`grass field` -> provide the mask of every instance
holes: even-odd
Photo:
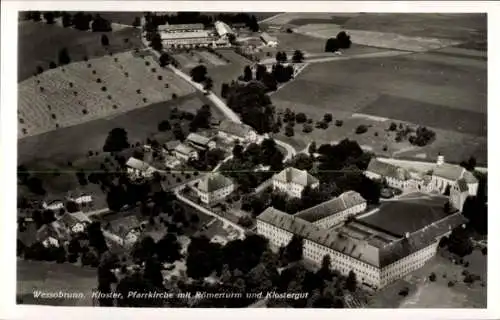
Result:
[[[51,305],[60,306],[92,306],[92,299],[91,294],[93,289],[97,287],[97,273],[95,269],[86,267],[79,267],[68,263],[60,264],[38,261],[26,261],[17,259],[17,290],[16,294],[18,303],[23,304]],[[81,292],[85,294],[84,299],[46,299],[34,298],[33,290],[40,290],[44,292],[57,292],[61,290],[65,292]]]
[[[180,97],[195,91],[185,80],[179,78],[169,70],[162,68],[149,55],[142,58],[130,52],[98,58],[69,64],[43,73],[20,83],[18,91],[19,136],[24,137],[42,133],[59,128],[66,127],[108,116],[115,115],[152,104],[172,99],[173,94]]]
[[[487,274],[487,257],[482,255],[477,249],[470,255],[465,257],[463,261],[468,261],[470,264],[468,268],[454,264],[443,257],[438,255],[422,268],[414,272],[408,276],[388,286],[375,294],[371,299],[369,307],[376,308],[486,308],[487,286],[481,286],[481,282],[486,282]],[[470,272],[481,276],[481,281],[475,283],[471,285],[464,284],[462,272],[465,268]],[[398,295],[399,291],[406,286],[410,289],[410,294],[405,298]],[[429,282],[428,277],[433,271],[437,277],[435,282]],[[452,288],[447,285],[449,281],[456,281],[456,283]]]
[[[137,48],[142,48],[142,43],[140,40],[140,30],[133,28],[129,28],[113,32],[101,33],[103,32],[87,32],[69,28],[65,28],[54,25],[48,25],[42,22],[23,21],[18,27],[18,51],[18,81],[24,80],[32,76],[36,70],[37,66],[41,66],[45,70],[49,68],[49,63],[52,61],[58,64],[58,53],[63,48],[67,48],[70,57],[73,62],[83,60],[84,56],[91,58],[100,57],[108,54],[106,49],[101,44],[101,35],[105,34],[108,36],[110,43],[108,50],[114,53],[128,51]],[[127,43],[124,39],[128,39]]]

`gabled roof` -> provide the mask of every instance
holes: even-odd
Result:
[[[130,157],[125,165],[131,168],[136,169],[142,171],[146,171],[150,166],[149,164],[141,160],[137,159],[133,157]]]
[[[261,35],[260,35],[262,39],[266,42],[270,42],[272,41],[277,42],[277,38],[270,35],[266,32],[262,32]]]
[[[67,231],[64,229],[58,221],[51,222],[53,223],[43,225],[37,232],[37,239],[38,241],[42,241],[48,238],[48,237],[52,237],[58,239],[67,239],[68,237]]]
[[[230,26],[225,23],[220,21],[216,21],[214,24],[214,25],[219,36],[223,36],[227,34],[232,34],[233,32]]]
[[[195,133],[191,133],[187,136],[186,140],[195,144],[205,146],[211,141],[211,139],[205,136]]]
[[[314,184],[319,182],[319,180],[310,174],[305,170],[300,170],[292,167],[288,167],[279,173],[274,175],[272,179],[287,183],[295,183],[305,187],[306,186],[310,186]]]
[[[192,152],[196,152],[197,151],[193,148],[183,143],[180,143],[175,149],[176,152],[186,155],[190,155]]]
[[[245,124],[232,121],[228,120],[223,120],[219,125],[219,131],[225,132],[239,137],[244,138],[251,132],[254,130],[249,126]]]
[[[329,216],[331,216],[355,206],[366,202],[366,200],[358,193],[354,191],[347,191],[335,198],[322,203],[318,205],[308,209],[302,211],[295,214],[295,218],[296,217],[303,219],[310,222],[315,222],[323,219]]]
[[[71,213],[66,212],[58,221],[63,224],[68,228],[71,228],[79,223],[82,223],[77,218],[70,214]]]
[[[393,178],[404,181],[411,179],[410,173],[405,169],[389,163],[383,162],[375,158],[372,158],[366,170],[367,172],[371,172],[379,175],[383,177],[388,177]]]
[[[466,170],[466,169],[458,165],[457,165],[445,163],[444,164],[438,165],[435,166],[432,171],[434,176],[436,176],[450,180],[455,181],[461,178]]]
[[[68,213],[76,219],[81,222],[88,222],[90,223],[91,221],[87,215],[83,212],[82,211],[78,211],[73,213]]]
[[[177,146],[181,144],[182,143],[178,140],[172,140],[174,141],[169,141],[164,144],[166,150],[168,151],[170,150],[174,150]]]
[[[462,178],[464,179],[467,184],[473,184],[478,183],[478,179],[475,177],[473,173],[469,171],[465,171],[463,174]]]
[[[231,179],[226,177],[219,173],[212,173],[214,174],[209,174],[202,178],[197,187],[198,190],[205,193],[210,193],[228,186],[234,184],[234,183]]]

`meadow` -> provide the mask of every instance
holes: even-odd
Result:
[[[18,109],[19,121],[18,132],[20,137],[35,135],[60,128],[67,127],[108,116],[114,115],[152,104],[170,100],[175,96],[180,97],[195,91],[192,87],[169,70],[160,67],[151,56],[140,56],[130,52],[126,52],[73,63],[50,70],[21,82],[18,88]]]
[[[43,22],[23,21],[18,25],[18,80],[19,82],[31,77],[39,66],[45,70],[49,69],[50,62],[58,63],[58,55],[60,50],[64,48],[68,50],[72,62],[84,60],[84,57],[93,58],[104,56],[110,54],[107,52],[116,53],[123,52],[143,47],[140,37],[140,30],[133,28],[127,28],[116,31],[108,32],[91,32],[81,31],[71,28],[64,28],[57,25],[49,25]],[[104,33],[109,38],[109,44],[106,48],[101,45],[101,37]]]

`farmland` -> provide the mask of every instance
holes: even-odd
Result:
[[[114,53],[122,52],[143,47],[140,38],[140,30],[133,28],[127,28],[113,32],[87,32],[69,28],[65,28],[55,25],[48,25],[42,22],[25,21],[19,24],[18,31],[18,37],[19,41],[18,46],[19,57],[18,70],[18,81],[24,80],[33,75],[38,65],[47,70],[51,61],[57,63],[59,50],[66,47],[73,62],[83,60],[86,55],[89,59],[108,55],[108,51]],[[109,39],[109,46],[106,48],[101,45],[101,34],[106,34]]]
[[[174,75],[171,71],[162,68],[149,56],[140,56],[127,52],[69,64],[43,73],[24,81],[19,84],[19,102],[18,111],[20,124],[19,129],[20,137],[35,135],[59,128],[66,127],[108,116],[114,115],[152,104],[172,99],[174,94],[179,97],[195,91],[188,83]]]

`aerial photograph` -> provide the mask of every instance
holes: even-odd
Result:
[[[487,308],[487,175],[487,13],[380,13],[192,12],[20,11],[18,16],[17,155],[16,305],[186,308]]]

